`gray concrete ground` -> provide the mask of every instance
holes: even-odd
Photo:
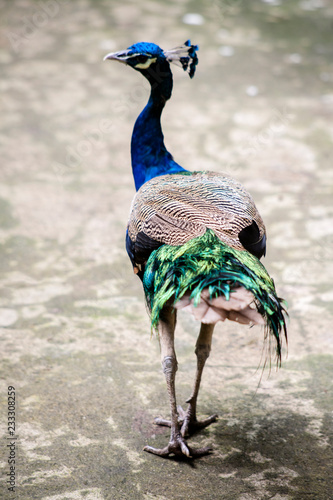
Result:
[[[332,165],[333,125],[332,6],[329,0],[286,1],[134,2],[128,1],[1,0],[2,37],[0,43],[1,78],[0,197],[1,286],[0,319],[1,327],[1,498],[56,500],[65,499],[106,500],[236,499],[243,500],[332,499],[333,377],[332,290],[333,268],[333,182]],[[129,144],[133,122],[147,99],[147,85],[130,68],[102,61],[103,54],[143,40],[153,41],[168,49],[190,38],[200,45],[198,72],[193,82],[176,66],[174,96],[162,116],[166,142],[178,162],[188,169],[209,169],[231,173],[251,191],[268,229],[268,254],[264,262],[289,306],[289,353],[284,349],[282,370],[261,369],[265,355],[262,329],[220,323],[216,329],[212,354],[205,371],[199,405],[200,415],[219,413],[219,422],[192,438],[190,443],[212,446],[214,453],[195,462],[160,459],[141,451],[145,444],[166,445],[169,430],[153,426],[153,416],[167,416],[169,410],[156,339],[151,338],[140,282],[132,273],[124,248],[124,230],[134,189],[130,168]],[[177,347],[180,368],[177,379],[180,404],[189,394],[195,366],[194,347],[198,325],[184,314],[179,316]],[[13,437],[7,433],[7,386],[16,387],[16,429]],[[16,459],[16,492],[8,490],[10,442]],[[201,16],[182,17],[193,12]]]

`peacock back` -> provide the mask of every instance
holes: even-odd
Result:
[[[187,172],[153,178],[141,187],[134,198],[131,209],[128,227],[128,236],[132,242],[136,242],[139,234],[143,233],[150,238],[163,244],[174,245],[182,245],[192,239],[203,235],[210,228],[222,242],[235,249],[242,250],[247,249],[245,238],[239,235],[246,228],[255,227],[254,242],[263,240],[265,236],[265,226],[252,198],[239,182],[227,176],[217,173],[205,172]]]

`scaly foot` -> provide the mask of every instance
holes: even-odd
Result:
[[[195,414],[191,410],[191,405],[186,412],[180,407],[178,407],[178,412],[181,422],[181,434],[184,438],[191,435],[208,426],[217,420],[218,416],[217,414],[212,415],[206,419],[198,421]]]
[[[203,420],[198,421],[195,415],[193,415],[191,411],[191,407],[185,412],[181,406],[177,407],[179,417],[178,421],[181,427],[181,434],[183,437],[187,437],[217,421],[219,415],[215,414]],[[171,421],[164,419],[159,418],[155,418],[155,424],[164,426],[171,427]]]
[[[175,438],[175,439],[170,441],[168,445],[164,448],[160,449],[154,448],[150,446],[144,446],[143,450],[156,455],[163,457],[167,457],[171,454],[178,456],[185,456],[188,458],[195,458],[210,454],[212,450],[208,447],[197,449],[190,448],[187,444],[185,439],[179,433]]]

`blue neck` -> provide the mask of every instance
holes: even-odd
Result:
[[[146,182],[154,177],[166,174],[171,174],[183,171],[185,170],[173,160],[172,156],[167,150],[164,144],[164,138],[161,127],[161,114],[165,104],[166,100],[170,98],[172,89],[172,75],[169,68],[168,72],[162,73],[164,79],[159,81],[147,78],[151,84],[151,92],[149,100],[146,106],[137,119],[134,128],[132,136],[131,147],[132,167],[136,190],[137,190]]]

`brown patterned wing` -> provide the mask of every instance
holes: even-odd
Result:
[[[128,226],[128,237],[134,246],[140,235],[160,244],[181,245],[193,238],[203,235],[208,227],[212,229],[221,241],[235,249],[242,250],[247,249],[255,254],[256,247],[259,257],[264,253],[260,250],[260,245],[265,247],[265,227],[252,198],[240,183],[229,177],[213,172],[185,172],[187,173],[159,176],[149,181],[140,188],[133,200]]]

